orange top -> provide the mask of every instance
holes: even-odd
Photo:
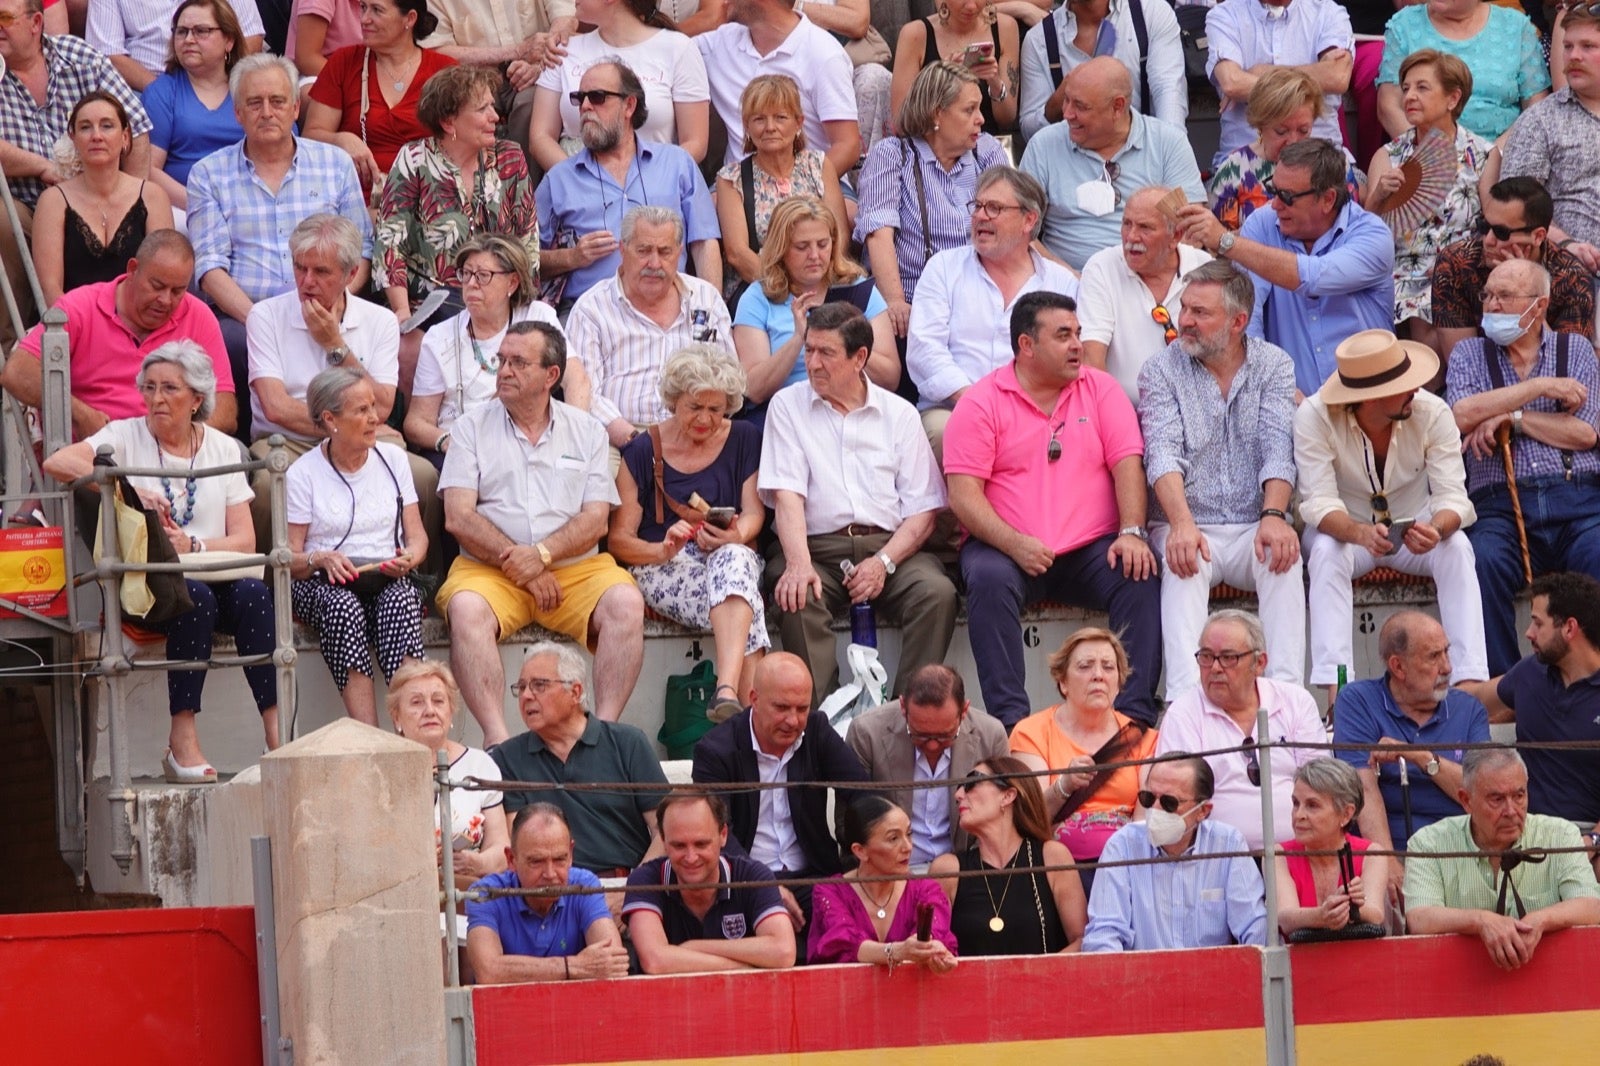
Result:
[[[1095,755],[1077,745],[1055,722],[1056,705],[1034,713],[1016,725],[1011,734],[1012,753],[1028,753],[1043,759],[1048,769],[1063,769],[1074,757]],[[1104,785],[1077,810],[1090,813],[1120,810],[1131,815],[1135,807],[1140,775],[1140,767],[1126,767],[1113,773]],[[1157,729],[1146,729],[1143,737],[1120,759],[1139,759],[1152,757],[1155,752]],[[1111,711],[1118,728],[1124,728],[1130,720],[1119,712]],[[1053,784],[1057,775],[1052,775],[1048,783]]]

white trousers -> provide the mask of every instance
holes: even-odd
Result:
[[[1376,558],[1365,548],[1343,542],[1310,527],[1303,533],[1303,548],[1310,579],[1311,684],[1334,685],[1339,664],[1350,668],[1349,680],[1355,680],[1352,626],[1354,619],[1352,582],[1381,565],[1414,576],[1430,576],[1436,585],[1439,614],[1450,643],[1453,682],[1488,679],[1488,672],[1481,600],[1472,545],[1461,530],[1447,538],[1426,554],[1416,555],[1402,544],[1395,554]]]
[[[1163,563],[1161,596],[1166,702],[1171,703],[1199,683],[1199,668],[1194,658],[1209,610],[1209,591],[1219,583],[1257,592],[1260,616],[1265,633],[1268,659],[1266,676],[1297,686],[1303,684],[1306,640],[1306,610],[1302,564],[1298,560],[1284,573],[1274,574],[1267,563],[1256,560],[1254,546],[1257,524],[1200,526],[1210,548],[1211,560],[1197,558],[1198,571],[1194,577],[1180,578],[1165,565],[1165,549],[1171,526],[1165,523],[1153,523],[1150,530],[1152,549]]]

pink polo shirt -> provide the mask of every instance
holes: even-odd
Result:
[[[195,340],[210,354],[219,394],[235,392],[231,367],[217,320],[209,308],[196,296],[185,292],[169,321],[140,342],[116,312],[116,287],[128,279],[125,274],[110,282],[85,285],[66,292],[55,305],[67,315],[66,331],[70,342],[70,396],[114,419],[145,416],[146,407],[134,380],[145,355],[168,342],[184,339]],[[40,358],[43,324],[32,328],[18,344],[18,348]]]
[[[985,495],[1001,519],[1018,531],[1037,538],[1058,554],[1086,545],[1121,528],[1110,469],[1125,457],[1143,454],[1144,445],[1135,410],[1114,377],[1093,367],[1081,367],[1078,378],[1062,390],[1048,419],[1018,383],[1012,363],[985,376],[962,396],[948,423],[944,439],[944,467],[947,475],[970,475],[986,481]],[[1061,456],[1054,464],[1047,460],[1052,428],[1061,446]]]

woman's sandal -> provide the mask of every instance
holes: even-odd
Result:
[[[714,723],[720,723],[744,710],[742,703],[737,698],[736,690],[733,685],[723,684],[717,687],[712,701],[707,710],[707,717]],[[729,695],[722,695],[725,690]]]
[[[166,782],[171,784],[200,785],[216,784],[218,780],[217,771],[206,762],[196,766],[180,766],[169,748],[162,757],[163,776]]]

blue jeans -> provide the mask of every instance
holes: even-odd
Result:
[[[1116,537],[1108,535],[1092,543],[1057,556],[1049,570],[1037,577],[1027,576],[1007,555],[985,543],[971,538],[961,549],[960,562],[967,590],[969,636],[986,711],[1003,722],[1008,730],[1032,712],[1025,686],[1026,670],[1020,620],[1022,608],[1045,599],[1108,612],[1110,628],[1123,641],[1133,670],[1115,703],[1121,713],[1153,726],[1158,715],[1154,694],[1163,667],[1159,575],[1135,582],[1106,564],[1106,554]]]
[[[1580,475],[1571,481],[1555,477],[1518,485],[1533,575],[1564,570],[1580,571],[1600,580],[1600,475]],[[1471,494],[1478,518],[1466,531],[1474,549],[1483,606],[1485,634],[1491,676],[1501,675],[1522,656],[1516,629],[1514,599],[1524,586],[1521,550],[1509,491],[1502,485],[1476,490]]]

